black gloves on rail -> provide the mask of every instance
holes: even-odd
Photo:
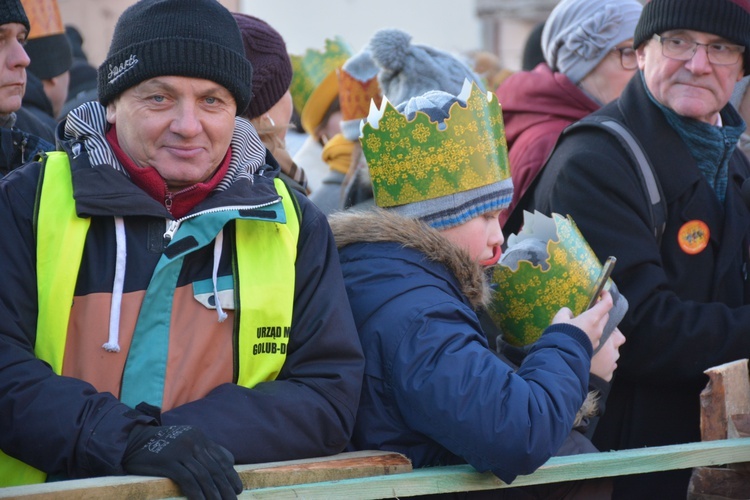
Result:
[[[122,464],[127,473],[141,475],[166,477],[172,479],[189,499],[216,499],[235,498],[243,489],[243,485],[234,467],[234,458],[228,450],[210,440],[199,430],[190,426],[137,426],[131,431]]]

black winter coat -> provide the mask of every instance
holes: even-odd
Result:
[[[620,326],[628,341],[623,345],[605,415],[599,423],[593,442],[600,450],[633,448],[699,441],[699,394],[707,382],[704,369],[750,355],[750,292],[747,279],[748,245],[750,238],[750,211],[740,192],[743,184],[750,176],[750,165],[746,157],[736,148],[730,159],[726,200],[723,207],[676,131],[669,126],[661,110],[649,99],[640,74],[631,80],[620,98],[595,113],[620,119],[634,133],[649,157],[664,192],[668,214],[661,246],[655,238],[646,198],[637,178],[637,168],[612,134],[587,127],[573,132],[559,143],[533,195],[531,208],[547,213],[570,214],[601,261],[613,254],[618,260],[612,277],[631,306]],[[685,498],[689,470],[654,477],[625,478],[615,485],[615,498]],[[706,222],[711,238],[705,250],[691,256],[680,248],[678,232],[686,222],[696,220]],[[741,119],[730,105],[721,110],[723,124],[738,124]],[[562,165],[556,179],[550,173],[552,164]]]

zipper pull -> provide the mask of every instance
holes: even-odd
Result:
[[[167,220],[167,226],[166,231],[163,236],[166,244],[167,246],[171,241],[178,229],[181,223],[179,220]]]
[[[171,210],[173,201],[173,193],[169,191],[168,190],[165,196],[164,205],[168,212],[171,214]]]

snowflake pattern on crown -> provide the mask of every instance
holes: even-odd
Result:
[[[351,50],[348,44],[338,36],[333,39],[325,39],[325,48],[323,52],[312,49],[307,50],[304,56],[290,55],[293,69],[293,76],[290,86],[294,107],[301,113],[307,101],[315,90],[327,76],[342,66],[351,56]]]
[[[390,207],[432,199],[492,184],[510,177],[506,143],[501,107],[493,93],[484,93],[473,83],[466,82],[459,98],[466,101],[466,105],[456,102],[451,107],[442,129],[423,112],[417,112],[411,122],[384,98],[382,109],[372,108],[367,122],[363,126],[360,138],[371,176],[376,204],[381,207]]]
[[[487,311],[494,323],[502,330],[505,341],[516,346],[526,346],[536,341],[562,307],[569,307],[575,316],[581,313],[587,308],[603,266],[571,218],[552,213],[556,234],[547,241],[548,267],[545,271],[542,264],[536,265],[527,260],[520,260],[516,271],[504,265],[498,264],[492,269],[493,298]],[[536,217],[546,217],[536,213]],[[610,279],[606,288],[612,283]]]

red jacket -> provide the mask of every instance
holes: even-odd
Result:
[[[541,63],[531,71],[517,72],[506,79],[495,92],[502,107],[509,154],[510,168],[514,186],[513,198],[509,207],[501,213],[500,222],[504,224],[521,197],[539,172],[562,130],[570,124],[599,109],[600,105],[590,98],[564,75],[558,72],[553,73],[545,63]]]

